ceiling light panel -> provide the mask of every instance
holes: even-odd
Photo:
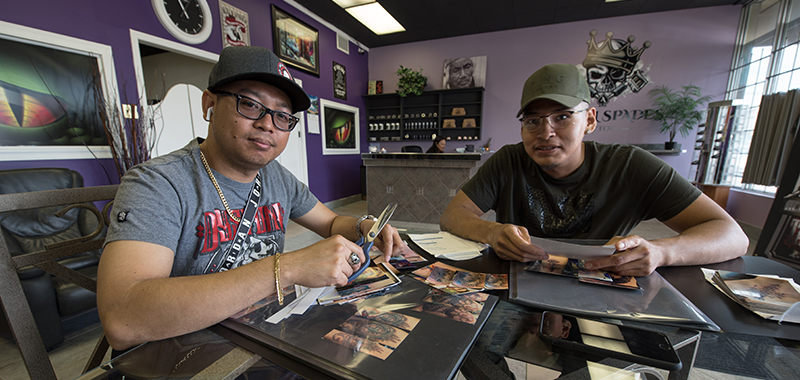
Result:
[[[345,10],[377,35],[382,35],[405,31],[405,28],[396,20],[377,2],[373,2],[368,4],[346,8]],[[344,0],[335,0],[337,3]]]
[[[374,0],[333,0],[333,2],[340,6],[342,8],[346,8],[371,3],[376,1]]]

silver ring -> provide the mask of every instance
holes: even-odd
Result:
[[[348,260],[351,265],[355,266],[359,265],[361,261],[360,260],[359,256],[355,252],[351,252],[351,253]]]

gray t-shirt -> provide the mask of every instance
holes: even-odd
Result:
[[[194,275],[215,272],[235,236],[238,224],[228,216],[220,198],[201,161],[199,141],[194,139],[187,146],[170,154],[152,159],[129,170],[123,177],[115,199],[106,243],[118,240],[136,240],[162,245],[172,250],[175,254],[171,276]],[[306,214],[317,204],[317,198],[285,168],[273,160],[260,170],[262,178],[262,193],[253,224],[233,268],[283,251],[286,226],[289,220]],[[230,207],[237,217],[241,216],[253,184],[234,181],[214,171],[214,175]]]
[[[701,192],[662,160],[638,147],[619,144],[607,144],[585,141],[585,160],[576,172],[562,179],[555,179],[544,172],[527,153],[522,143],[505,146],[495,153],[461,189],[483,211],[496,210],[499,223],[512,223],[526,227],[532,236],[548,238],[602,239],[626,235],[641,221],[653,218],[664,221],[676,216],[700,196]]]

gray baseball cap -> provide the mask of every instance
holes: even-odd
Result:
[[[273,52],[265,48],[256,46],[230,46],[223,49],[217,62],[212,69],[209,76],[208,90],[213,92],[225,84],[241,80],[253,80],[269,84],[283,91],[290,99],[293,113],[303,111],[310,107],[310,99],[303,89],[295,82],[288,69]]]
[[[576,65],[562,64],[550,64],[541,68],[534,73],[527,79],[523,88],[521,103],[521,107],[516,117],[519,117],[527,106],[535,100],[540,99],[547,99],[552,100],[571,108],[577,106],[582,102],[591,103],[591,96],[589,87],[586,78],[580,69]]]

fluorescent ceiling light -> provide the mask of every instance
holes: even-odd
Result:
[[[345,10],[377,35],[381,35],[405,31],[404,27],[396,20],[377,2],[373,2],[368,4],[345,8]],[[336,2],[345,0],[335,0]]]
[[[342,8],[346,8],[371,3],[376,1],[374,0],[333,0],[333,2],[340,6]]]

